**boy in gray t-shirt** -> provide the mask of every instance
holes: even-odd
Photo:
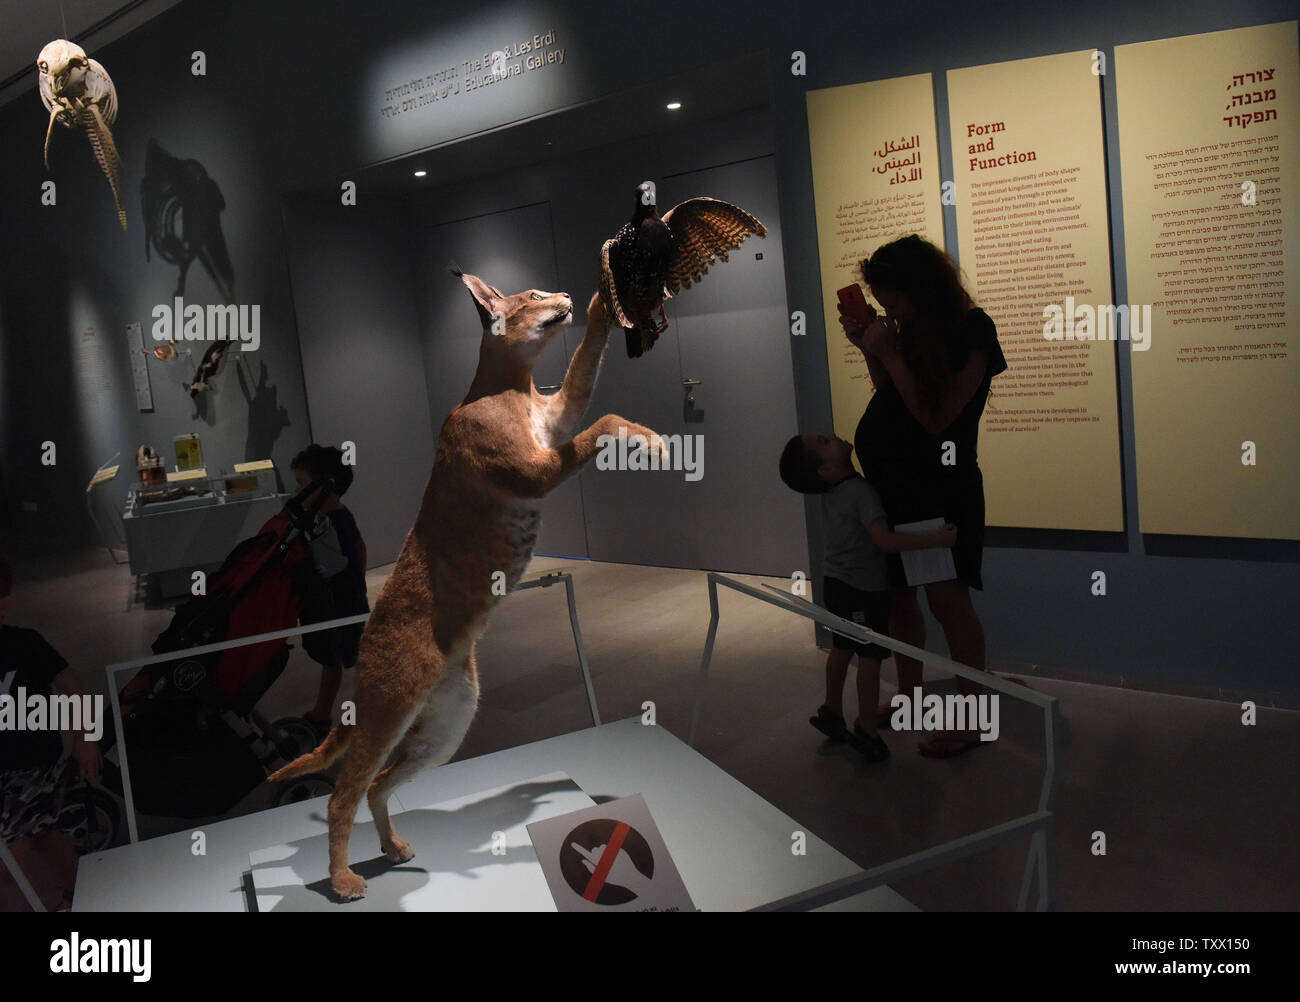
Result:
[[[851,444],[832,435],[810,434],[791,438],[780,459],[780,474],[786,485],[803,494],[821,494],[825,549],[824,558],[823,605],[829,612],[887,636],[889,596],[884,553],[936,547],[951,547],[956,539],[956,527],[948,523],[934,533],[921,535],[892,532],[876,490],[850,465]],[[858,642],[835,633],[826,666],[826,701],[809,721],[834,741],[851,741],[871,762],[889,758],[889,751],[877,732],[880,661],[890,653],[882,645]],[[857,680],[859,712],[852,733],[847,730],[842,712],[842,695],[850,661],[855,651],[860,659]]]

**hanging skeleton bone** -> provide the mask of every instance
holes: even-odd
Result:
[[[88,58],[82,48],[69,40],[60,39],[47,44],[38,55],[39,89],[41,98],[50,115],[45,140],[45,163],[48,168],[48,155],[53,128],[56,121],[69,128],[80,127],[86,132],[96,159],[110,182],[122,228],[127,230],[127,218],[121,202],[119,186],[120,160],[110,129],[117,116],[117,95],[113,84],[105,69],[98,61]]]

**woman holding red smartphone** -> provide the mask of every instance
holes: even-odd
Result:
[[[984,529],[984,493],[977,453],[978,428],[993,377],[1007,368],[992,320],[974,304],[963,287],[957,267],[941,249],[913,234],[883,246],[861,264],[864,280],[886,312],[882,317],[840,304],[840,321],[850,342],[863,351],[876,390],[856,430],[854,447],[866,479],[877,489],[892,526],[939,517],[958,526],[953,553],[957,579],[925,584],[929,607],[942,626],[952,659],[974,668],[985,669],[984,630],[972,603],[969,588],[982,589],[981,567]],[[890,634],[896,639],[922,648],[926,630],[914,586],[907,585],[897,556],[891,558],[891,579],[895,586],[890,613]],[[946,732],[921,743],[921,754],[937,757],[956,755],[979,743],[977,732]],[[922,666],[916,659],[895,655],[901,693],[909,695],[921,684]],[[964,693],[975,688],[961,680]]]

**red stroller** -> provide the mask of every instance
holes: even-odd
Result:
[[[268,724],[255,710],[256,704],[283,672],[292,647],[283,638],[179,659],[144,668],[121,692],[135,808],[145,814],[187,818],[220,816],[263,781],[269,772],[316,746],[316,735],[307,722],[294,717]],[[329,479],[306,486],[251,538],[239,544],[208,580],[207,593],[178,606],[170,626],[153,643],[154,654],[185,650],[226,640],[293,628],[317,581],[309,544],[319,511],[334,489]],[[322,795],[333,789],[328,776],[305,777],[278,797],[280,803]],[[303,506],[317,489],[319,493],[309,509]]]

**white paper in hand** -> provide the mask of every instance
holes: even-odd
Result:
[[[918,585],[934,582],[955,579],[957,575],[951,549],[947,548],[933,547],[900,553],[908,585]],[[893,530],[900,533],[917,534],[931,534],[942,528],[945,523],[943,517],[896,525]]]

